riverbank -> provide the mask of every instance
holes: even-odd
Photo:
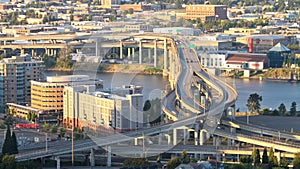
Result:
[[[136,64],[105,64],[101,63],[101,64],[92,63],[86,64],[76,64],[75,67],[71,69],[67,68],[49,68],[45,70],[49,71],[53,71],[70,72],[88,72],[107,73],[115,73],[119,72],[121,73],[136,74],[155,75],[162,75],[163,73],[162,69],[156,68],[151,66]]]

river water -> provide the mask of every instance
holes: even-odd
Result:
[[[293,101],[297,102],[297,110],[300,110],[300,83],[294,83],[275,81],[262,80],[262,81],[254,79],[238,79],[226,78],[225,80],[237,88],[239,94],[238,99],[236,103],[236,108],[239,108],[240,111],[247,111],[246,104],[250,94],[256,93],[262,96],[261,108],[267,107],[273,109],[277,109],[281,103],[284,103],[288,111],[289,110]],[[144,101],[148,99],[159,98],[161,95],[161,90],[164,90],[168,83],[168,79],[163,77],[160,75],[139,75],[133,74],[111,73],[89,73],[89,75],[94,78],[102,79],[104,84],[104,88],[118,87],[124,84],[129,84],[140,85],[144,87]],[[73,74],[72,72],[65,72],[51,71],[45,73],[48,76],[62,75]],[[83,74],[88,74],[86,73],[80,73]]]

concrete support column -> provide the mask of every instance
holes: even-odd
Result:
[[[199,124],[195,124],[195,128],[194,135],[195,145],[198,145],[198,141],[199,129]]]
[[[134,61],[135,52],[135,48],[132,48],[132,61]]]
[[[228,147],[232,146],[232,140],[228,138],[227,141]]]
[[[205,139],[205,136],[206,134],[204,130],[201,130],[200,133],[199,139],[199,143],[200,145],[204,145],[206,137]]]
[[[173,131],[173,145],[177,145],[177,129],[174,128]]]
[[[54,51],[53,55],[56,56],[57,54],[57,49],[54,49]]]
[[[158,144],[161,145],[162,143],[162,141],[163,133],[159,133],[159,134],[158,138],[159,136],[158,140]]]
[[[32,57],[36,55],[35,53],[35,49],[32,49],[31,51],[31,55]]]
[[[214,143],[213,141],[214,146],[219,147],[221,144],[221,138],[218,136],[213,136]]]
[[[168,53],[167,48],[167,41],[168,40],[164,39],[164,65],[163,69],[166,70],[167,70],[168,61],[167,60],[167,51]]]
[[[111,167],[111,146],[108,146],[107,151],[107,167]]]
[[[137,146],[138,144],[138,138],[134,138],[134,145]]]
[[[95,155],[94,150],[92,147],[90,154],[90,166],[93,166],[91,167],[95,166]]]
[[[120,43],[120,59],[123,59],[123,44],[121,40]]]
[[[48,50],[49,49],[45,48],[45,54],[48,55],[49,55]]]
[[[219,162],[221,161],[221,154],[216,154],[216,161]]]
[[[21,55],[24,55],[25,53],[25,49],[23,48],[19,49],[21,50]]]
[[[98,51],[99,47],[99,43],[97,38],[96,40],[95,47],[95,54],[97,58],[99,55],[99,49]]]
[[[157,42],[155,39],[154,44],[154,67],[157,67]]]
[[[199,154],[199,158],[200,160],[204,159],[204,154],[200,153],[202,154]]]
[[[130,60],[131,52],[130,48],[126,49],[128,50],[127,56],[128,58],[126,59]]]
[[[142,41],[140,41],[139,44],[139,64],[142,64]]]
[[[57,169],[60,169],[61,168],[60,163],[60,157],[56,157],[55,160],[56,158],[57,165]]]
[[[183,129],[183,137],[184,141],[183,139],[183,145],[186,145],[187,143],[187,132],[188,134],[187,129]]]
[[[281,161],[281,151],[278,151],[277,156],[278,162],[280,165]]]
[[[150,65],[151,61],[151,48],[148,48],[148,60],[149,60],[148,62]]]

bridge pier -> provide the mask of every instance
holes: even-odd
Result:
[[[157,67],[157,42],[155,39],[154,44],[154,67]]]
[[[186,145],[187,143],[187,129],[183,129],[183,145]]]
[[[134,61],[135,53],[135,48],[132,48],[132,61]]]
[[[120,43],[120,59],[123,59],[123,44],[121,40]]]
[[[148,48],[148,62],[150,65],[151,61],[151,48]]]
[[[195,128],[194,135],[195,145],[198,145],[198,141],[199,129],[199,124],[195,124]]]
[[[107,167],[111,167],[111,146],[108,146],[107,151]]]
[[[199,142],[200,146],[204,145],[206,138],[206,132],[203,130],[201,130],[200,133],[200,139],[199,137],[200,141]]]
[[[134,145],[137,146],[138,144],[138,138],[134,138]]]
[[[168,61],[167,60],[167,51],[168,53],[167,48],[167,40],[165,37],[164,42],[164,64],[163,69],[166,70],[167,70]]]
[[[173,130],[173,145],[177,145],[177,129],[175,127]]]
[[[127,59],[130,60],[131,53],[131,49],[129,48],[127,48],[127,52],[128,50],[127,55]]]
[[[221,144],[221,138],[218,136],[213,136],[213,144],[216,148],[220,146]]]
[[[221,161],[221,154],[217,153],[219,154],[216,154],[216,161],[219,162]]]
[[[55,157],[55,159],[57,163],[57,169],[60,169],[61,168],[60,161],[60,157]]]
[[[90,154],[90,166],[93,166],[91,167],[95,166],[95,155],[94,150],[92,147]]]
[[[159,132],[158,138],[159,136],[158,140],[158,144],[161,145],[162,143],[162,135],[164,134],[160,133]]]
[[[139,41],[139,64],[142,64],[142,41]]]
[[[25,50],[26,49],[22,48],[19,50],[21,51],[21,55],[24,55],[25,54]]]

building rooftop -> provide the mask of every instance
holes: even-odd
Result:
[[[54,83],[58,83],[71,82],[86,81],[90,79],[88,75],[67,75],[63,76],[48,76],[47,78],[47,82]]]
[[[276,40],[277,39],[283,39],[286,37],[279,35],[254,35],[252,36],[251,37],[251,38],[262,39]]]
[[[277,43],[274,47],[269,50],[269,51],[276,52],[288,52],[291,50],[284,45],[280,43]]]

